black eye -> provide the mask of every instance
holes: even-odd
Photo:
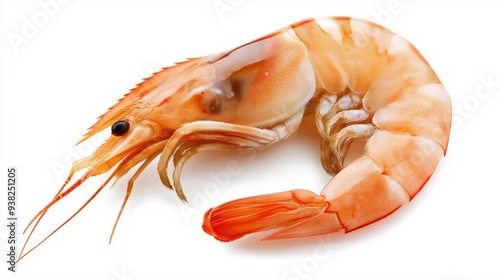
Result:
[[[112,125],[111,130],[112,134],[116,136],[122,136],[127,133],[130,127],[130,123],[124,120],[119,120]]]

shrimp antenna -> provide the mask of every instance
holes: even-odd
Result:
[[[37,219],[35,224],[29,234],[27,239],[24,244],[21,251],[20,255],[23,255],[23,253],[34,231],[37,227],[39,223],[51,206],[58,202],[61,198],[65,196],[67,194],[61,194],[64,189],[66,186],[70,181],[74,174],[75,173],[73,169],[70,172],[70,173],[60,189],[59,190],[55,195],[52,201],[48,204],[35,215],[30,221],[26,227],[23,232],[24,235],[26,232],[31,226],[35,220],[36,219]],[[86,179],[85,176],[89,174],[85,174],[79,181],[81,181],[80,184]],[[77,187],[73,187],[69,189],[73,189]]]
[[[124,172],[128,171],[131,167],[126,165],[129,163],[139,154],[142,149],[141,148],[137,148],[122,161],[113,171],[95,192],[78,210],[34,247],[24,254],[23,253],[34,231],[48,210],[55,204],[84,183],[93,173],[92,169],[89,170],[70,187],[64,191],[65,188],[73,176],[76,171],[72,170],[63,185],[56,194],[51,202],[48,204],[34,216],[23,232],[23,234],[29,229],[34,222],[35,222],[21,251],[19,259],[16,261],[18,262],[27,255],[39,246],[66,224],[90,203],[98,194],[110,181],[114,177],[118,180]],[[117,217],[115,221],[109,241],[111,244],[111,241],[118,223],[119,219],[131,193],[133,186],[135,180],[146,167],[156,156],[151,156],[145,160],[129,181],[126,195],[124,199]]]
[[[68,189],[62,193],[58,192],[56,196],[53,201],[52,201],[33,218],[32,221],[39,216],[40,217],[31,231],[27,241],[26,242],[17,261],[18,262],[43,243],[71,220],[96,197],[99,193],[109,182],[114,176],[117,172],[116,168],[105,181],[83,205],[65,221],[41,241],[28,251],[23,254],[23,252],[28,242],[31,235],[43,216],[52,205],[53,205],[58,201],[63,198],[83,183],[86,179],[90,178],[91,170],[88,171],[77,181]]]

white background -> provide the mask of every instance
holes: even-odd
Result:
[[[319,191],[329,178],[320,167],[317,136],[307,135],[315,130],[304,126],[298,136],[256,156],[208,154],[194,157],[186,166],[182,179],[191,206],[182,205],[173,192],[161,186],[154,163],[140,177],[122,217],[112,244],[108,246],[108,238],[125,191],[126,179],[103,191],[85,210],[51,238],[17,265],[18,273],[7,273],[5,261],[0,264],[2,279],[86,279],[102,280],[153,279],[199,279],[194,277],[229,279],[395,279],[438,279],[442,280],[495,279],[500,278],[500,209],[498,123],[500,80],[499,5],[494,1],[316,1],[252,1],[248,0],[188,1],[66,1],[46,12],[42,6],[49,1],[1,1],[0,65],[1,143],[0,182],[6,186],[6,167],[13,165],[18,167],[18,242],[25,242],[20,232],[32,216],[48,202],[63,182],[67,163],[83,155],[88,146],[74,147],[79,138],[101,113],[143,78],[165,66],[185,58],[206,55],[229,49],[302,19],[324,15],[343,15],[360,17],[381,23],[413,42],[433,67],[449,90],[454,106],[454,123],[448,153],[423,191],[409,204],[385,220],[349,234],[270,242],[257,241],[263,235],[247,237],[232,243],[221,243],[202,232],[201,221],[205,210],[228,200],[246,196],[297,188]],[[40,240],[56,227],[89,197],[104,177],[89,181],[46,215],[31,243]],[[1,255],[6,255],[5,194],[1,192]],[[238,167],[237,174],[222,182],[227,164],[233,159]],[[27,37],[21,33],[28,23],[37,24]],[[481,80],[491,80],[493,84],[488,92]],[[206,188],[208,183],[218,181],[219,189]],[[25,38],[21,43],[11,43],[14,36]]]

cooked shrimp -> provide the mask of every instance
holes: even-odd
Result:
[[[175,190],[181,200],[186,200],[180,182],[181,169],[188,158],[199,152],[213,150],[263,149],[289,137],[297,130],[304,115],[314,113],[317,129],[321,137],[321,159],[324,169],[331,174],[337,174],[319,194],[306,190],[295,190],[234,200],[209,210],[204,217],[203,230],[221,241],[234,240],[247,234],[279,227],[279,231],[269,235],[266,239],[286,238],[355,230],[385,217],[413,198],[427,182],[447,149],[451,120],[451,104],[449,94],[424,58],[408,41],[381,26],[364,20],[342,17],[304,20],[224,53],[190,60],[162,70],[140,84],[103,115],[81,140],[86,140],[102,130],[110,128],[113,135],[92,155],[75,162],[67,179],[55,196],[30,222],[26,230],[32,226],[27,242],[41,219],[52,206],[85,182],[88,178],[112,170],[107,179],[79,210],[27,253],[37,247],[81,211],[113,178],[117,180],[137,164],[141,164],[129,181],[126,194],[112,230],[110,242],[124,207],[132,191],[135,180],[151,161],[159,155],[158,172],[164,185]],[[352,140],[366,140],[364,155],[344,167],[344,159]],[[73,175],[80,170],[86,170],[83,176],[67,187]]]

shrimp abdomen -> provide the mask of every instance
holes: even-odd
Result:
[[[205,217],[204,230],[218,239],[231,240],[253,232],[281,226],[286,228],[271,235],[267,239],[294,237],[340,231],[350,232],[386,217],[411,200],[428,181],[447,149],[451,123],[451,104],[449,95],[437,76],[428,63],[412,44],[405,39],[378,25],[367,21],[349,18],[324,18],[313,20],[308,20],[289,26],[307,49],[309,60],[314,70],[316,82],[316,114],[316,124],[322,139],[322,164],[329,173],[338,173],[325,187],[320,195],[308,194],[308,199],[299,199],[296,194],[308,192],[304,190],[294,190],[276,200],[276,194],[260,195],[249,200],[230,202],[210,210]],[[342,169],[346,152],[351,142],[357,139],[366,141],[364,154]],[[257,217],[252,224],[271,218],[273,223],[263,229],[245,223],[247,217]],[[242,229],[237,235],[227,239],[223,232],[231,232],[232,227]],[[245,213],[245,217],[237,217],[232,214]],[[282,207],[290,204],[294,207]]]

